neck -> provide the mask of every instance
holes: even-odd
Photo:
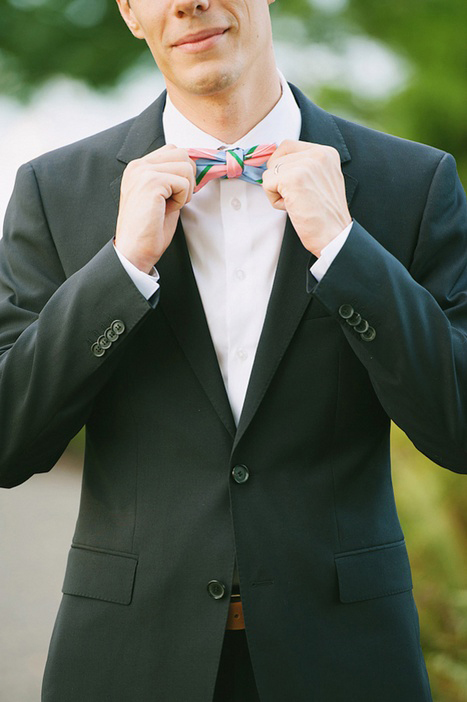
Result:
[[[274,108],[281,96],[281,86],[279,76],[274,68],[274,79],[269,81],[263,80],[253,84],[247,82],[237,85],[232,89],[211,95],[188,95],[179,90],[176,86],[167,82],[167,91],[175,107],[191,122],[208,134],[227,144],[235,143],[257,125]]]

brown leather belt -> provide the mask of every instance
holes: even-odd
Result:
[[[231,630],[236,630],[245,629],[244,617],[243,612],[242,603],[240,598],[240,594],[231,595],[231,599],[228,616],[227,620],[226,629]]]

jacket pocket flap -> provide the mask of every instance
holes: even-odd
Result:
[[[404,540],[368,549],[338,554],[335,557],[341,602],[348,603],[372,599],[403,592],[412,589],[412,580],[410,566],[405,541]]]
[[[137,557],[130,554],[125,555],[85,548],[73,545],[69,553],[62,593],[90,598],[127,605],[131,602],[137,561]]]

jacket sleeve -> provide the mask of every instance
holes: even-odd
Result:
[[[366,367],[378,398],[389,417],[406,432],[417,448],[435,462],[455,472],[467,473],[467,202],[452,156],[444,154],[438,164],[428,191],[414,256],[409,270],[371,236],[359,223],[355,223],[347,241],[321,282],[313,288],[313,293],[339,322],[345,336],[358,358]],[[403,236],[403,232],[394,230],[394,237]]]
[[[50,470],[72,438],[84,424],[91,410],[93,401],[115,369],[126,343],[145,316],[151,313],[152,307],[138,291],[121,264],[110,241],[76,273],[66,278],[47,223],[33,167],[29,163],[19,170],[13,194],[6,214],[3,238],[0,242],[0,485],[7,488],[17,485],[36,473]],[[103,348],[95,347],[99,337]]]

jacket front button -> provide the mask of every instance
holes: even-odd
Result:
[[[354,308],[349,304],[344,304],[340,306],[338,311],[341,318],[345,319],[349,319],[353,316],[354,312]]]
[[[249,472],[248,468],[244,465],[237,465],[233,468],[232,473],[233,479],[239,484],[245,483],[249,477]]]
[[[211,597],[215,599],[220,599],[224,596],[226,588],[224,584],[217,580],[211,580],[207,586],[208,591]]]

